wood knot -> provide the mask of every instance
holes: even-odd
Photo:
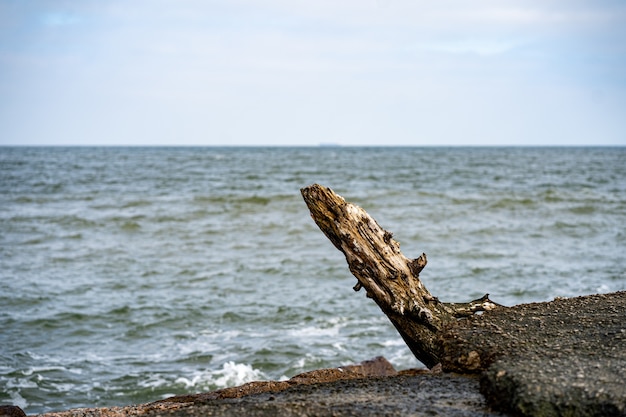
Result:
[[[418,277],[421,271],[423,270],[427,263],[427,258],[425,253],[421,253],[423,254],[419,257],[410,261],[408,264],[409,268],[414,276]]]
[[[432,323],[434,319],[432,311],[427,308],[423,307],[418,306],[420,305],[415,304],[413,307],[412,312],[414,317],[415,317],[423,323],[426,324],[430,324]]]

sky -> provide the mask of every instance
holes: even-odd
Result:
[[[626,0],[534,0],[516,1],[494,0],[266,0],[250,1],[228,0],[0,0],[0,145],[229,145],[316,146],[325,142],[348,146],[563,145],[626,145]]]

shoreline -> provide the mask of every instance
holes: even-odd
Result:
[[[480,391],[478,377],[466,375],[443,373],[440,367],[431,371],[426,369],[413,369],[398,371],[383,357],[377,357],[354,365],[316,370],[297,375],[286,381],[255,381],[238,386],[203,393],[175,396],[150,403],[118,407],[90,408],[80,408],[34,415],[38,417],[119,417],[168,415],[182,417],[205,416],[274,416],[278,415],[295,416],[309,416],[350,415],[373,416],[385,415],[394,416],[424,416],[441,415],[474,417],[485,416],[502,416],[506,415],[490,410]]]
[[[443,347],[442,363],[429,370],[396,371],[386,359],[379,357],[354,365],[313,371],[298,375],[286,381],[251,382],[240,386],[199,394],[176,396],[150,403],[123,407],[85,408],[36,415],[40,417],[117,417],[169,415],[179,417],[212,416],[380,416],[417,416],[436,415],[477,417],[514,415],[531,416],[626,416],[626,291],[607,294],[599,294],[495,309],[459,322],[446,332]],[[0,408],[0,417],[25,417],[18,407],[7,406]]]

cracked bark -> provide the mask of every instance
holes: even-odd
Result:
[[[316,184],[301,189],[302,195],[311,213],[313,220],[338,250],[344,253],[350,270],[357,280],[354,290],[365,289],[367,296],[373,299],[394,325],[416,358],[430,368],[440,363],[440,347],[437,341],[445,325],[461,318],[471,316],[477,312],[491,310],[497,306],[487,295],[467,303],[444,303],[430,293],[420,280],[419,275],[428,262],[424,253],[412,260],[402,254],[399,243],[394,240],[392,233],[385,230],[362,208],[346,201],[329,188]]]

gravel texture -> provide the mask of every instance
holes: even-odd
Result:
[[[499,416],[503,415],[490,411],[479,391],[479,381],[475,378],[446,374],[433,375],[422,374],[413,376],[405,375],[390,377],[376,377],[328,382],[319,384],[297,385],[279,393],[264,393],[233,399],[211,400],[165,414],[160,412],[156,414],[182,417],[205,416],[302,416],[454,416],[462,417]]]
[[[481,373],[481,390],[491,405],[498,409],[526,416],[626,416],[626,291],[616,293],[555,300],[551,302],[526,304],[494,310],[461,323],[448,331],[442,342],[444,353],[443,370]]]

